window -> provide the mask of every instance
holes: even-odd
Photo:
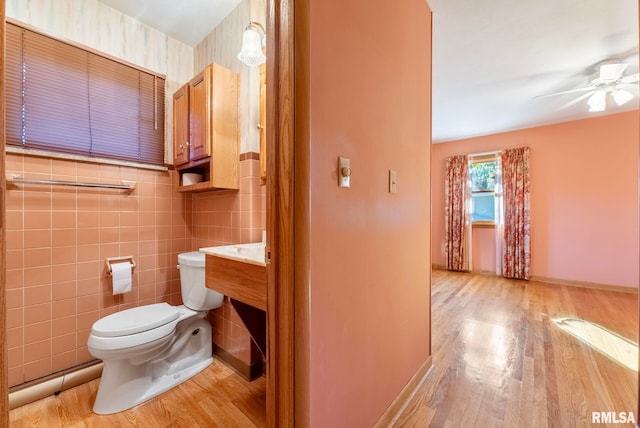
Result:
[[[470,185],[472,196],[472,224],[494,224],[495,218],[495,196],[496,174],[497,163],[494,155],[491,156],[472,159],[470,165]]]
[[[13,24],[7,22],[6,113],[6,144],[24,148],[159,165],[164,165],[164,94],[165,78],[157,75]]]

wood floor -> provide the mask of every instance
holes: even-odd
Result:
[[[398,427],[591,427],[591,412],[635,412],[638,373],[604,354],[610,354],[622,359],[625,355],[637,363],[637,343],[638,327],[637,296],[626,294],[434,270],[433,275],[433,369],[394,425]],[[96,416],[90,411],[99,383],[92,382],[10,412],[11,427],[242,427],[265,426],[265,378],[248,383],[217,360],[211,367],[190,381],[132,410],[109,416]],[[570,333],[585,333],[581,340]]]
[[[509,280],[501,278],[435,270],[433,274],[433,313],[432,317],[433,369],[394,425],[398,427],[583,427],[600,426],[592,423],[592,412],[633,412],[636,419],[637,370],[638,301],[635,295],[540,283]],[[603,354],[630,354],[635,369],[631,369]],[[561,328],[568,326],[575,333],[585,333],[582,340]],[[602,353],[586,342],[599,342]]]
[[[10,411],[10,427],[93,427],[97,428],[110,427],[178,428],[217,427],[266,427],[266,385],[265,378],[261,377],[252,382],[246,381],[223,363],[215,360],[211,366],[193,378],[165,393],[132,409],[113,415],[96,415],[91,410],[98,388],[98,379],[56,395],[15,409]]]

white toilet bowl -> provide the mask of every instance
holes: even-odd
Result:
[[[221,306],[224,295],[206,288],[204,268],[205,254],[198,252],[179,254],[181,288],[184,305],[172,306],[166,303],[151,304],[111,314],[95,322],[88,340],[88,348],[91,355],[104,361],[104,367],[93,411],[98,414],[109,414],[123,411],[162,393],[183,382],[206,368],[212,363],[211,325],[205,318],[208,310]]]

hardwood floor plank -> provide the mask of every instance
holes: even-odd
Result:
[[[637,390],[637,373],[599,351],[585,339],[581,339],[562,329],[557,320],[568,317],[585,330],[598,325],[635,342],[638,330],[637,295],[534,282],[518,281],[495,277],[434,270],[432,277],[432,328],[434,369],[395,422],[396,427],[426,426],[529,427],[568,427],[591,426],[591,413],[603,411],[628,412],[635,410]]]
[[[56,428],[60,427],[97,428],[119,428],[126,427],[157,428],[266,427],[266,384],[264,376],[249,383],[220,361],[214,360],[213,364],[193,378],[159,396],[126,411],[111,415],[97,415],[93,413],[92,407],[97,391],[99,380],[95,380],[52,396],[10,411],[10,426],[18,428]]]

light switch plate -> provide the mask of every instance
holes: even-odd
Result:
[[[350,180],[351,172],[350,163],[350,159],[341,157],[338,157],[338,183],[339,187],[350,188]]]
[[[389,170],[389,193],[397,193],[397,172],[394,170]]]

